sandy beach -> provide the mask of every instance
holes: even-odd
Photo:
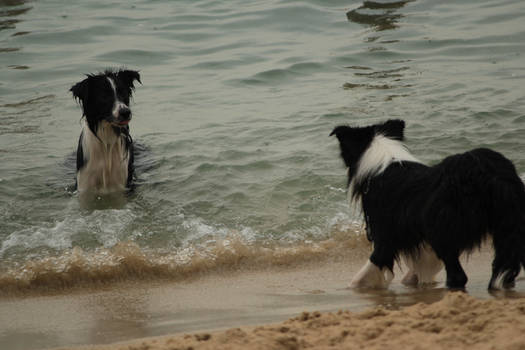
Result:
[[[450,292],[440,301],[429,305],[422,303],[396,310],[390,310],[380,307],[357,313],[341,311],[335,313],[305,312],[282,323],[255,327],[234,328],[223,331],[210,333],[206,332],[140,340],[125,344],[81,347],[85,350],[144,350],[221,349],[383,349],[519,349],[525,348],[525,299],[480,300],[461,292]]]
[[[463,348],[470,344],[480,348],[525,348],[525,298],[525,280],[519,277],[515,290],[489,294],[486,288],[490,274],[491,252],[484,250],[463,261],[469,278],[466,293],[450,293],[444,286],[444,272],[438,275],[436,285],[424,288],[408,288],[399,283],[403,272],[396,270],[395,280],[387,291],[357,291],[347,289],[347,283],[366,258],[366,253],[340,260],[328,260],[279,268],[275,267],[253,271],[234,271],[215,273],[184,281],[172,282],[129,282],[104,286],[92,290],[80,288],[72,291],[2,298],[0,302],[0,349],[23,349],[74,348],[87,349],[212,349],[217,348],[270,349],[329,348],[377,348],[387,345],[392,348]]]
[[[525,0],[438,1],[417,0],[288,1],[147,0],[128,1],[0,0],[0,350],[101,349],[298,349],[309,348],[412,349],[525,349],[525,277],[521,273],[513,290],[490,293],[486,290],[491,274],[492,248],[461,257],[469,279],[464,294],[452,293],[444,286],[445,272],[439,273],[435,284],[414,289],[400,284],[405,271],[396,266],[394,282],[385,290],[350,290],[347,285],[369,258],[372,246],[366,237],[367,222],[358,204],[348,200],[348,170],[333,130],[341,125],[368,126],[399,118],[406,122],[404,143],[411,156],[431,166],[449,156],[481,147],[496,150],[512,161],[521,179],[525,182],[525,65]],[[477,206],[470,181],[451,181],[450,185],[468,197],[462,215],[473,216],[481,207],[502,214],[496,194],[494,205]],[[115,76],[92,85],[84,79],[105,71],[138,71],[140,83],[133,78],[134,85]],[[89,174],[89,186],[82,186],[78,173]],[[493,180],[480,184],[480,193],[492,193],[487,186]],[[116,114],[128,115],[133,116],[115,125]],[[412,159],[394,151],[393,160]],[[402,215],[420,217],[409,208]],[[419,192],[417,183],[405,196]],[[120,148],[119,157],[107,156]],[[446,218],[437,209],[435,219]]]

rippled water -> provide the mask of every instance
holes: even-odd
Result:
[[[73,4],[57,1],[0,0],[0,277],[2,290],[71,284],[71,270],[82,281],[140,277],[145,268],[166,275],[210,269],[217,265],[274,264],[277,256],[297,260],[304,251],[305,260],[353,253],[349,250],[334,249],[330,242],[347,247],[361,241],[359,225],[345,198],[346,177],[335,139],[327,137],[333,127],[343,123],[365,124],[393,117],[407,120],[407,144],[417,157],[431,164],[447,154],[479,146],[491,146],[514,160],[520,173],[524,173],[525,81],[525,4],[522,0],[441,2],[433,1],[320,1],[148,1],[114,2],[92,1]],[[121,66],[140,70],[143,84],[137,87],[133,105],[132,137],[145,149],[136,163],[140,187],[125,202],[102,199],[92,208],[84,208],[69,188],[74,182],[74,153],[80,130],[80,109],[68,92],[70,86],[83,78],[83,74]]]

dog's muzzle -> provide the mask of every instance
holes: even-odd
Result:
[[[131,119],[132,113],[131,115],[131,110],[127,107],[120,107],[118,111],[118,116],[116,122],[118,125],[122,125],[124,126],[128,124]]]

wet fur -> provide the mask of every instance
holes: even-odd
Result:
[[[491,236],[495,252],[489,289],[495,288],[501,276],[503,288],[511,288],[525,260],[525,188],[512,162],[499,153],[485,148],[480,148],[464,153],[450,156],[434,166],[424,165],[412,156],[403,144],[405,123],[401,120],[390,120],[384,123],[363,127],[339,126],[334,129],[331,135],[336,135],[340,143],[341,155],[348,169],[348,182],[351,199],[361,203],[368,234],[375,247],[369,259],[376,269],[366,265],[358,276],[351,282],[352,287],[370,286],[367,280],[378,280],[377,273],[393,272],[394,261],[402,257],[408,258],[409,271],[402,281],[408,284],[431,282],[443,262],[447,273],[447,287],[452,288],[465,288],[467,277],[459,261],[460,255],[480,246],[487,236]],[[374,287],[386,287],[389,278],[385,278]]]
[[[87,78],[71,87],[70,91],[81,104],[83,115],[82,129],[77,148],[77,170],[76,187],[79,192],[89,192],[101,194],[122,191],[131,186],[133,178],[134,166],[133,168],[134,158],[133,141],[129,133],[128,123],[131,119],[131,111],[128,106],[134,89],[134,80],[140,82],[140,76],[138,72],[130,70],[108,70],[102,73],[87,75]]]

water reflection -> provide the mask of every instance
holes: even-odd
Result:
[[[22,20],[13,17],[17,17],[29,11],[33,7],[29,6],[25,7],[19,7],[26,3],[26,0],[0,0],[0,30],[12,29],[16,29],[16,24]]]
[[[53,95],[44,95],[38,97],[13,103],[4,104],[0,104],[0,114],[2,117],[0,120],[0,135],[9,134],[31,134],[42,133],[41,126],[41,119],[51,115],[51,106],[57,96]],[[0,52],[2,52],[1,47]]]
[[[22,20],[18,17],[26,13],[33,8],[30,6],[23,6],[28,0],[0,0],[0,32],[7,30],[15,30],[17,26]],[[21,50],[17,47],[3,47],[4,40],[0,40],[0,54],[14,52]],[[13,36],[24,35],[30,32],[25,31],[23,32],[16,32],[11,35]],[[28,69],[26,68],[18,68],[21,67],[27,67],[25,66],[21,66],[11,67],[9,68],[20,69]]]
[[[397,23],[403,16],[402,14],[396,12],[396,10],[404,6],[412,0],[407,1],[364,1],[363,4],[359,8],[352,10],[347,13],[347,17],[349,21],[361,24],[372,26],[376,31],[380,31],[394,29],[398,26]]]
[[[395,29],[399,26],[398,22],[405,16],[397,11],[413,0],[391,1],[393,0],[377,0],[375,1],[364,1],[361,6],[347,13],[347,17],[349,21],[370,26],[374,32],[371,36],[369,30],[366,31],[366,37],[362,39],[367,45],[364,49],[362,55],[367,57],[367,65],[354,65],[345,68],[353,70],[354,81],[343,83],[343,89],[348,90],[376,90],[376,92],[385,91],[381,97],[386,101],[390,101],[398,97],[407,97],[406,89],[412,86],[403,82],[405,75],[409,72],[410,68],[407,64],[398,65],[406,60],[385,62],[382,58],[389,54],[389,45],[394,45],[400,41],[396,38],[389,38],[385,40],[380,39],[388,33],[378,33],[383,31]],[[403,89],[402,92],[393,94],[386,92],[395,89]],[[379,69],[368,65],[375,62],[379,64]],[[377,62],[373,58],[378,58]]]
[[[151,317],[148,311],[147,304],[147,290],[140,288],[132,288],[128,291],[122,291],[118,294],[112,293],[108,293],[96,294],[87,298],[83,304],[83,308],[86,314],[91,314],[94,322],[90,323],[85,334],[87,343],[97,343],[107,341],[108,338],[115,341],[152,336],[148,331],[149,322]]]
[[[450,291],[446,288],[439,287],[437,288],[434,286],[423,286],[416,288],[397,289],[393,288],[382,290],[364,289],[366,290],[354,290],[352,291],[373,304],[371,305],[384,307],[390,309],[399,309],[403,307],[408,306],[422,302],[429,304],[439,301]]]
[[[87,192],[83,192],[78,194],[79,201],[81,208],[90,211],[96,210],[117,209],[123,209],[127,203],[127,192],[117,192],[101,195],[94,193]]]
[[[352,290],[352,292],[375,307],[382,307],[393,310],[396,310],[419,303],[431,304],[441,300],[449,293],[463,292],[476,298],[485,299],[491,297],[495,299],[516,299],[525,297],[525,293],[515,289],[507,290],[487,290],[485,284],[480,281],[476,283],[464,289],[458,289],[452,290],[445,287],[441,284],[437,286],[435,285],[412,287],[400,287],[392,286],[388,289],[384,290],[370,289]]]

